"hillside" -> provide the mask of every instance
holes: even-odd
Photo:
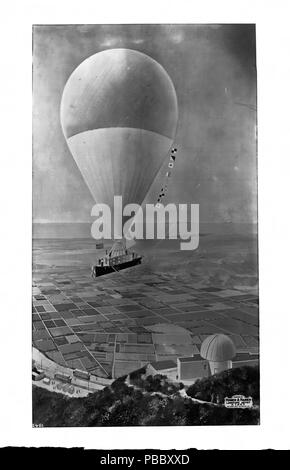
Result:
[[[145,377],[141,369],[127,378],[123,377],[115,381],[112,385],[85,398],[70,398],[33,386],[33,424],[41,424],[45,427],[76,426],[156,426],[202,425],[259,424],[259,408],[231,410],[213,403],[201,403],[180,395],[181,386],[169,384],[164,376]],[[198,382],[189,388],[187,392],[192,397],[217,402],[216,396],[231,396],[237,393],[247,394],[250,390],[254,391],[254,404],[258,405],[258,391],[259,372],[257,368],[242,367],[228,371]]]
[[[255,405],[259,405],[259,396],[260,392],[259,385],[259,367],[255,367],[243,366],[245,367],[230,369],[215,375],[197,381],[187,389],[187,395],[201,400],[208,401],[218,404],[223,404],[225,397],[230,397],[236,394],[243,395],[247,397],[252,397]]]

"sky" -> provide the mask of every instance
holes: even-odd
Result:
[[[125,48],[134,49],[149,55],[163,66],[173,81],[178,99],[179,119],[174,145],[178,150],[175,164],[164,203],[185,203],[200,204],[200,222],[257,223],[256,90],[256,68],[255,27],[251,25],[38,25],[33,30],[33,222],[90,222],[94,201],[67,146],[60,123],[60,104],[64,86],[73,70],[90,55],[110,48]],[[152,185],[145,202],[155,203],[164,181],[168,161],[166,161]]]

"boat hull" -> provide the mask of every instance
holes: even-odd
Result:
[[[115,272],[141,264],[142,257],[140,256],[139,256],[130,261],[129,261],[112,266],[93,266],[92,271],[92,275],[94,278],[107,274]]]

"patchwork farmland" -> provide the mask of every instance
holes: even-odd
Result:
[[[195,264],[191,270],[176,261],[176,269],[167,269],[162,262],[168,258],[165,251],[160,254],[160,263],[153,266],[154,255],[149,255],[143,265],[93,280],[90,275],[90,261],[97,255],[92,241],[36,240],[34,246],[32,327],[33,345],[50,359],[61,365],[84,370],[101,377],[117,377],[134,370],[151,361],[162,360],[197,354],[204,338],[213,333],[221,332],[230,336],[240,352],[258,352],[258,294],[255,286],[234,287],[216,278],[214,286],[207,276],[208,269],[212,273],[216,267],[210,266],[216,259],[211,250],[207,251],[207,263],[203,262],[205,255],[201,250],[195,254]],[[230,250],[224,258],[229,266],[237,252]],[[181,252],[175,255],[185,259],[187,252]],[[203,268],[205,273],[202,277],[199,272]]]

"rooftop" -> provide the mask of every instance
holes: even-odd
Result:
[[[241,352],[237,353],[235,357],[234,357],[232,361],[235,362],[251,360],[258,360],[259,358],[259,354],[251,354],[247,352]]]
[[[156,370],[164,370],[169,369],[176,368],[176,363],[172,360],[166,360],[162,361],[155,361],[150,363],[151,366]]]
[[[194,356],[186,357],[182,357],[178,358],[179,361],[183,363],[189,362],[204,361],[204,360],[200,355],[196,355]]]

